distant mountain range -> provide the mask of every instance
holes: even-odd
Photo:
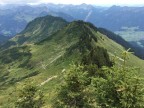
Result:
[[[38,17],[48,15],[58,16],[63,18],[67,20],[67,21],[71,21],[74,19],[71,16],[64,13],[59,12],[55,12],[51,10],[50,11],[47,7],[43,6],[32,6],[26,5],[22,6],[16,5],[12,6],[14,5],[8,5],[7,7],[7,5],[3,7],[0,7],[0,34],[2,34],[6,36],[13,36],[20,32],[25,28],[27,24],[35,18]]]
[[[98,27],[102,27],[108,29],[112,31],[118,31],[122,29],[122,27],[138,27],[140,31],[141,30],[144,30],[144,24],[142,23],[144,18],[144,7],[122,7],[118,6],[106,7],[98,7],[90,5],[85,4],[77,5],[64,5],[48,4],[44,4],[42,5],[33,6],[29,5],[20,6],[14,5],[7,5],[0,8],[0,33],[3,34],[13,36],[21,31],[26,27],[27,23],[37,17],[42,16],[48,15],[59,16],[67,20],[68,21],[78,20],[82,20],[93,23],[94,25]]]
[[[144,26],[143,22],[144,16],[144,7],[122,7],[118,6],[106,7],[102,7],[84,4],[78,5],[69,5],[57,4],[59,5],[53,4],[43,4],[39,5],[9,5],[1,6],[0,9],[0,33],[4,36],[10,36],[12,37],[21,32],[26,26],[29,22],[38,17],[49,15],[61,17],[67,21],[72,22],[70,21],[78,20],[82,20],[84,21],[93,23],[95,26],[105,28],[109,30],[114,32],[119,31],[123,31],[123,28],[138,28],[133,32],[140,31],[144,31]],[[134,40],[129,43],[138,48],[140,47],[143,51],[144,46],[143,45],[143,35],[142,33],[139,37],[141,38],[137,41],[133,38],[137,36],[137,35],[132,36],[128,36]],[[127,31],[126,34],[130,34]]]
[[[92,23],[96,26],[98,27],[102,27],[108,29],[112,31],[117,31],[122,29],[122,27],[139,27],[140,30],[144,30],[144,24],[141,22],[143,22],[144,14],[144,7],[122,7],[118,6],[106,7],[98,7],[91,5],[84,4],[80,5],[59,5],[49,4],[47,5],[46,5],[48,9],[50,9],[57,12],[62,12],[67,14],[71,16],[76,19],[87,21]]]

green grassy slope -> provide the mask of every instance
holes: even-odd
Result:
[[[16,47],[12,47],[7,49],[0,53],[0,107],[5,107],[5,108],[14,106],[14,102],[17,98],[17,93],[18,95],[17,89],[22,87],[23,84],[27,81],[35,85],[38,85],[40,88],[44,93],[46,101],[45,106],[45,108],[50,108],[51,106],[52,101],[55,95],[55,89],[57,85],[57,84],[61,83],[62,79],[62,71],[67,70],[72,62],[79,62],[83,54],[83,52],[79,49],[85,49],[86,53],[89,53],[88,47],[86,45],[90,44],[93,48],[97,46],[103,47],[106,48],[111,58],[115,55],[119,57],[118,62],[121,62],[122,58],[121,57],[121,53],[125,50],[123,47],[107,37],[107,36],[100,33],[97,29],[97,28],[92,25],[91,24],[80,21],[76,21],[69,24],[61,29],[57,31],[47,38],[34,44],[24,44],[20,46]],[[127,64],[130,66],[136,66],[140,68],[141,70],[139,74],[144,75],[143,71],[144,69],[143,64],[144,66],[144,61],[140,59],[133,55],[130,55],[130,58]],[[30,36],[34,37],[37,36],[27,29],[26,30],[26,31],[21,33],[27,34],[29,32]],[[47,34],[47,30],[44,34],[44,35]],[[34,27],[38,24],[36,23],[36,25],[31,26]]]
[[[21,33],[16,35],[15,37],[11,39],[4,45],[1,47],[5,49],[13,45],[15,46],[18,45],[26,44],[30,44],[41,41],[42,40],[48,37],[53,33],[62,28],[68,24],[68,22],[67,22],[63,19],[59,17],[55,17],[48,15],[49,16],[41,17],[37,18],[30,22],[26,27]]]

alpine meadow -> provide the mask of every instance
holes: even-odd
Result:
[[[144,108],[144,58],[143,31],[144,25],[142,20],[144,13],[144,7],[134,6],[136,7],[122,6],[113,6],[109,7],[105,6],[99,6],[87,4],[73,5],[75,4],[54,4],[50,3],[46,4],[37,4],[33,5],[29,4],[2,4],[0,3],[0,108]]]

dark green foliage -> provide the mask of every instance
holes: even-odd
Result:
[[[20,92],[17,100],[15,104],[15,107],[18,108],[41,108],[42,107],[44,103],[44,98],[43,100],[44,97],[42,92],[37,90],[39,89],[35,86],[31,85],[26,85]]]
[[[1,87],[13,85],[16,84],[16,83],[21,81],[27,78],[29,78],[37,75],[40,73],[37,71],[29,73],[28,74],[21,77],[15,78],[9,78],[9,74],[11,73],[8,72],[0,77],[0,82],[2,82],[0,85],[1,90],[3,88]]]
[[[10,40],[8,41],[0,47],[2,48],[0,49],[4,50],[10,47],[10,46],[14,46],[17,45],[16,42]]]
[[[101,77],[105,77],[104,73],[102,72],[100,68],[98,68],[98,66],[94,64],[90,64],[88,65],[84,65],[84,70],[87,71],[88,75],[88,77]],[[91,79],[92,78],[90,78],[90,79]]]
[[[6,81],[9,77],[8,77],[10,73],[8,72],[4,73],[4,74],[0,76],[0,90],[6,89],[5,88],[3,85],[4,85]]]
[[[18,37],[17,43],[21,45],[29,39],[29,37],[21,36],[22,37]]]
[[[92,85],[95,89],[96,102],[99,103],[97,104],[103,108],[142,108],[144,107],[143,105],[144,99],[143,101],[144,91],[143,89],[144,87],[141,82],[143,81],[138,77],[139,72],[139,70],[138,68],[134,68],[126,67],[126,62],[128,58],[128,57],[131,52],[127,52],[131,49],[127,49],[129,50],[123,52],[122,54],[122,58],[124,59],[123,63],[121,67],[117,67],[115,64],[113,67],[103,67],[101,71],[102,72],[104,76],[98,77],[93,77],[92,80]]]
[[[6,85],[8,85],[15,84],[17,82],[19,82],[27,78],[28,78],[38,75],[40,73],[37,71],[29,73],[27,75],[17,78],[13,78],[9,80],[10,81],[5,83],[7,84],[3,83]]]
[[[74,52],[76,51],[74,50],[78,50],[77,46],[78,48],[78,43],[75,44],[66,49],[66,54],[64,55],[68,56],[66,55],[70,55]]]
[[[86,23],[82,21],[75,21],[73,22],[67,26],[69,28],[65,30],[67,31],[66,32],[68,36],[67,39],[68,43],[69,41],[70,43],[73,38],[77,38],[78,40],[79,41],[68,48],[67,49],[66,53],[68,54],[72,54],[72,52],[76,51],[74,50],[79,50],[81,54],[87,53],[89,51],[93,49],[94,46],[95,48],[95,42],[97,42],[97,37],[94,35],[89,27],[91,26],[93,26],[88,23]]]
[[[54,107],[61,108],[89,108],[91,106],[93,106],[88,102],[91,100],[89,100],[90,93],[88,92],[87,94],[87,87],[88,89],[87,84],[88,83],[87,72],[85,71],[83,71],[83,67],[81,66],[79,66],[73,65],[69,71],[65,73],[64,82],[62,83],[57,96],[57,101],[54,106]]]
[[[80,52],[84,53],[86,50],[92,50],[94,46],[93,45],[92,40],[94,40],[94,42],[97,42],[97,38],[93,35],[95,34],[91,34],[93,33],[89,30],[91,29],[89,29],[85,27],[84,27],[82,32],[84,33],[79,37],[79,41],[78,45]]]
[[[141,80],[136,75],[138,71],[137,69],[131,68],[127,68],[124,70],[123,68],[119,68],[115,66],[114,67],[108,68],[103,68],[103,71],[102,71],[105,75],[106,76],[105,78],[101,77],[96,77],[92,79],[92,86],[95,87],[95,97],[98,104],[100,106],[103,108],[143,108],[143,94],[144,96],[143,85],[141,84]]]
[[[54,107],[63,108],[82,108],[84,107],[89,108],[93,108],[95,105],[95,98],[93,98],[93,90],[91,90],[91,86],[88,85],[91,83],[91,78],[89,77],[95,77],[93,76],[99,77],[97,76],[103,77],[104,75],[100,70],[99,68],[105,65],[106,66],[111,66],[111,63],[108,55],[106,50],[104,48],[98,47],[97,47],[93,50],[91,43],[92,38],[90,38],[90,37],[85,35],[80,37],[80,42],[74,45],[67,50],[70,53],[68,54],[72,54],[72,51],[76,50],[74,49],[79,49],[81,53],[86,53],[86,49],[90,53],[88,54],[83,57],[81,63],[85,66],[78,66],[78,68],[75,64],[73,67],[71,67],[70,71],[66,73],[65,82],[62,84],[60,89],[58,93],[58,100]],[[84,47],[84,49],[80,49]]]
[[[98,30],[98,28],[91,23],[87,22],[87,25],[91,28],[97,32]]]
[[[112,62],[110,61],[109,56],[107,52],[107,50],[104,50],[106,49],[100,47],[96,47],[96,48],[91,50],[89,54],[83,56],[81,63],[84,65],[88,65],[91,64],[99,66],[97,67],[100,68],[103,66],[112,66]]]
[[[142,108],[144,107],[143,102],[144,102],[143,98],[144,94],[144,87],[141,79],[138,75],[139,73],[139,69],[137,68],[126,67],[126,61],[128,58],[128,54],[130,54],[129,49],[128,50],[123,52],[122,55],[124,60],[122,66],[118,67],[115,63],[115,65],[111,67],[102,67],[103,65],[99,67],[96,65],[106,63],[102,60],[106,60],[105,56],[106,57],[107,57],[104,53],[103,59],[99,57],[101,56],[96,54],[97,51],[101,52],[99,54],[103,54],[102,52],[106,50],[99,47],[98,46],[97,50],[91,52],[83,58],[82,62],[83,62],[84,66],[75,65],[68,71],[70,72],[65,73],[66,75],[64,78],[64,82],[62,83],[60,88],[58,92],[57,103],[54,105],[56,105],[60,108]],[[92,57],[93,59],[90,58]]]
[[[14,47],[6,50],[0,53],[0,58],[2,63],[10,63],[14,61],[20,61],[24,59],[25,57],[26,59],[24,60],[28,61],[31,57],[31,54],[28,47],[24,46],[20,47]],[[24,66],[24,64],[19,64],[22,66]],[[26,64],[25,65],[26,67]]]
[[[91,44],[92,39],[88,34],[84,34],[80,37],[79,41],[78,46],[81,53],[85,53],[85,51],[90,50],[92,49],[92,45]]]

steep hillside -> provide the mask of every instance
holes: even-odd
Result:
[[[53,26],[46,26],[51,22],[47,23],[43,23],[44,25],[39,29],[38,25],[42,23],[45,17],[36,19],[37,23],[30,23],[24,31],[17,37],[21,37],[21,35],[26,34],[31,37],[30,40],[35,37],[44,37],[45,39],[37,41],[31,41],[27,40],[24,45],[22,42],[19,46],[11,47],[1,52],[0,53],[0,91],[0,107],[13,107],[18,94],[17,89],[21,87],[27,81],[32,82],[32,84],[39,86],[44,93],[46,101],[45,106],[46,108],[50,108],[55,94],[55,88],[62,80],[61,73],[69,68],[69,64],[76,63],[80,63],[84,55],[91,54],[94,49],[96,56],[100,57],[103,59],[97,58],[94,60],[101,61],[97,63],[101,65],[101,63],[106,65],[110,65],[109,58],[106,53],[107,51],[111,59],[115,56],[119,57],[118,58],[118,62],[122,62],[121,53],[125,50],[122,46],[110,39],[105,35],[99,32],[98,28],[94,27],[92,24],[81,21],[75,21],[71,23],[67,24],[62,28],[55,30],[46,38],[46,34],[50,33],[47,31]],[[127,65],[140,67],[140,75],[144,75],[143,71],[144,67],[143,68],[144,61],[131,54]],[[61,18],[56,18],[58,22],[62,20]],[[25,44],[29,42],[34,42],[34,44]],[[42,30],[46,30],[43,33]],[[54,24],[53,28],[56,25]],[[12,39],[16,39],[16,37]],[[34,33],[32,32],[37,31]],[[39,34],[44,33],[41,35]],[[14,41],[17,42],[17,40]],[[64,24],[66,23],[61,23]]]
[[[9,40],[6,44],[2,46],[4,49],[9,47],[13,45],[16,46],[14,45],[30,44],[41,41],[42,40],[46,38],[52,34],[53,33],[62,28],[68,24],[69,23],[64,20],[64,19],[57,17],[53,17],[48,15],[48,16],[36,18],[35,20],[31,21],[21,33],[16,35],[15,37]]]
[[[134,52],[135,55],[142,59],[144,59],[144,52],[143,48],[139,47],[136,42],[133,42],[129,43],[123,39],[123,38],[118,35],[117,35],[114,33],[108,30],[103,28],[99,28],[99,31],[103,34],[107,36],[109,36],[107,37],[113,40],[127,49],[130,48],[131,48],[131,51]],[[141,42],[142,44],[142,41]]]

